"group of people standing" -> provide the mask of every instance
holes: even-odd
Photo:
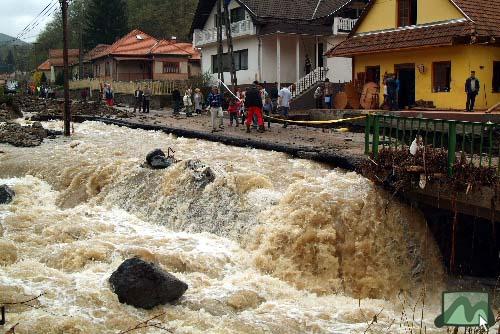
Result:
[[[286,86],[278,90],[278,83],[275,83],[268,93],[265,86],[255,80],[253,84],[244,91],[240,89],[236,89],[232,98],[230,99],[228,111],[230,116],[230,122],[229,126],[233,125],[234,120],[239,127],[238,121],[241,116],[241,124],[246,124],[246,131],[250,134],[252,126],[257,127],[257,131],[261,133],[265,132],[264,115],[268,117],[268,128],[270,128],[270,118],[272,113],[276,113],[279,109],[282,116],[286,121],[288,117],[292,95],[290,91]],[[211,96],[222,95],[218,93],[218,88],[214,86]],[[220,116],[220,107],[218,107],[218,113]],[[288,126],[285,120],[284,127]],[[212,122],[212,126],[216,125]]]
[[[325,104],[327,109],[332,109],[333,105],[334,87],[333,83],[327,78],[326,78],[324,82],[317,87],[314,93],[315,104],[317,109],[323,109],[324,104]]]
[[[224,114],[223,110],[226,105],[229,116],[229,127],[246,124],[247,132],[250,133],[253,125],[260,133],[265,132],[264,118],[264,114],[269,117],[279,109],[283,117],[287,120],[290,107],[290,103],[292,95],[289,89],[285,87],[279,90],[277,82],[268,92],[262,84],[256,81],[244,91],[238,88],[230,92],[229,100],[225,100],[224,95],[218,86],[213,86],[206,100],[206,109],[210,114],[212,132],[222,131],[224,128],[223,118]],[[185,109],[187,118],[193,115],[193,108],[195,113],[200,114],[204,108],[204,98],[201,90],[197,88],[194,92],[189,88],[182,99],[178,90],[173,91],[173,103],[174,115],[178,115],[183,105]],[[268,119],[268,128],[270,128],[270,119]]]
[[[138,86],[134,93],[135,102],[134,107],[134,112],[136,112],[138,108],[139,113],[149,113],[150,111],[150,104],[152,93],[151,89],[146,85],[143,91],[140,86]]]

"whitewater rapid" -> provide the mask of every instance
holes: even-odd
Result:
[[[157,314],[161,322],[174,333],[406,333],[425,327],[427,333],[445,333],[433,327],[433,320],[440,313],[439,297],[444,276],[439,252],[421,214],[390,197],[361,176],[305,160],[293,159],[284,154],[232,147],[199,140],[180,138],[161,133],[115,127],[93,122],[75,124],[75,136],[46,141],[38,148],[16,148],[0,144],[0,183],[12,186],[17,195],[11,204],[0,206],[0,304],[25,300],[44,294],[29,305],[14,305],[8,309],[6,328],[18,322],[16,333],[120,333]],[[156,263],[190,285],[188,291],[178,303],[146,311],[120,304],[106,281],[122,261],[134,256]],[[153,149],[172,147],[180,163],[166,170],[156,171],[140,167],[146,154]],[[201,188],[186,167],[186,161],[198,159],[212,168],[216,176],[215,181]],[[159,328],[147,328],[138,333],[163,333]],[[54,129],[60,129],[59,121],[43,124]]]

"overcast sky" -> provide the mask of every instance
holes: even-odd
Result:
[[[11,36],[16,37],[26,26],[32,22],[35,18],[49,3],[51,4],[56,2],[56,0],[0,0],[0,32]],[[36,38],[36,36],[51,19],[46,16],[34,29],[21,38],[27,42],[33,42]]]

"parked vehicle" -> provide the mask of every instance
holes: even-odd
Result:
[[[16,94],[18,89],[19,85],[18,81],[14,80],[8,80],[5,85],[5,94]]]

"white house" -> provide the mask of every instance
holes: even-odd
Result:
[[[352,80],[352,63],[350,58],[328,58],[324,56],[325,52],[345,40],[366,4],[366,0],[232,0],[229,5],[237,77],[239,85],[247,85],[256,80],[269,83],[277,82],[281,86],[295,84],[297,95],[327,77],[333,82],[347,82]],[[216,26],[217,0],[204,0],[199,2],[192,27],[193,45],[201,50],[202,58],[202,71],[211,73],[217,76],[217,30]],[[312,63],[312,72],[306,76],[305,65],[307,55]],[[230,65],[229,58],[224,57],[224,68],[229,72]],[[223,33],[224,49],[227,52],[226,34]],[[227,71],[224,76],[228,82],[231,75]]]

